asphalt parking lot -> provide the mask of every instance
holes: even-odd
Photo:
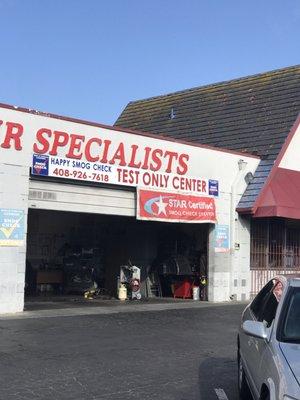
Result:
[[[121,312],[95,313],[95,307],[92,314],[85,313],[67,316],[30,314],[27,318],[0,318],[0,399],[11,400],[96,400],[100,399],[119,400],[139,399],[184,400],[200,399],[205,400],[222,399],[237,400],[236,379],[236,334],[240,316],[244,304],[215,305],[187,308],[179,307],[154,309],[145,305],[142,312],[137,308],[132,312],[125,309]]]

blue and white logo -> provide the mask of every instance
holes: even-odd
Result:
[[[217,197],[219,194],[219,184],[218,180],[213,180],[209,179],[208,183],[209,195]]]
[[[48,176],[49,172],[49,156],[45,155],[39,155],[35,154],[33,155],[32,174],[37,175],[44,176]]]

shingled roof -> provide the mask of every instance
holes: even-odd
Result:
[[[248,209],[252,207],[296,118],[300,109],[300,65],[269,72],[173,93],[132,102],[128,104],[116,122],[116,126],[133,129],[140,131],[155,133],[189,141],[258,155],[262,159],[258,167],[253,180],[248,186],[239,204],[238,209]]]

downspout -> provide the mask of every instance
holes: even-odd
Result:
[[[232,280],[232,276],[234,268],[235,241],[236,237],[235,233],[236,229],[235,223],[236,219],[236,209],[237,203],[236,205],[237,187],[241,180],[245,176],[244,172],[247,165],[247,162],[242,159],[238,160],[238,168],[239,170],[231,186],[231,193],[230,216],[230,249],[231,259],[230,266],[231,264],[230,279],[230,297],[232,294],[232,287],[233,285]]]
[[[230,241],[230,245],[231,253],[234,253],[235,247],[235,226],[236,204],[236,193],[237,187],[242,177],[244,177],[244,172],[247,165],[247,162],[241,159],[238,162],[238,168],[239,170],[231,186],[231,220]]]

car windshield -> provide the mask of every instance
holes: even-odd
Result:
[[[293,288],[289,300],[289,304],[288,304],[286,316],[284,321],[282,333],[283,333],[282,337],[283,341],[288,342],[295,342],[300,343],[300,288]]]

